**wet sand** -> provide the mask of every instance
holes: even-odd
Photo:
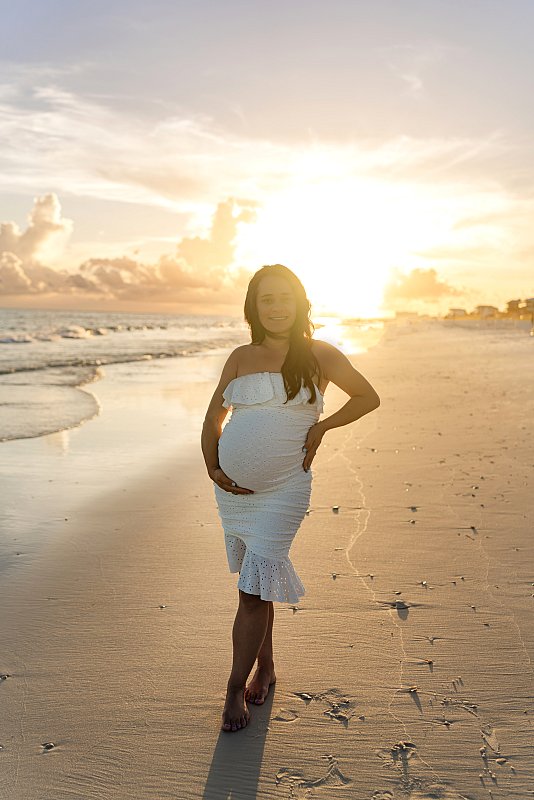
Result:
[[[249,705],[251,720],[246,729],[229,734],[219,729],[231,656],[231,629],[237,601],[236,576],[229,573],[211,484],[194,441],[213,384],[204,376],[177,390],[193,421],[186,441],[147,461],[145,470],[123,463],[120,474],[101,472],[89,494],[70,501],[64,466],[65,498],[44,509],[60,530],[37,555],[22,562],[9,550],[0,593],[0,673],[2,797],[11,800],[214,798],[349,798],[358,800],[528,798],[534,786],[532,732],[533,583],[532,500],[534,391],[531,375],[534,341],[526,336],[422,322],[389,326],[381,344],[352,359],[381,394],[381,407],[351,426],[327,432],[315,461],[311,507],[290,553],[307,591],[298,607],[275,602],[275,653],[278,679],[263,706]],[[344,394],[332,385],[326,391],[325,416],[344,402]],[[94,434],[95,458],[101,458],[105,439]]]

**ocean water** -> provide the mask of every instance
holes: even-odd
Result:
[[[91,391],[91,384],[103,377],[105,365],[130,363],[131,369],[141,369],[156,360],[194,357],[216,351],[222,351],[250,341],[248,327],[243,318],[211,315],[180,315],[145,313],[0,309],[0,442],[41,436],[76,427],[100,413],[99,401]],[[325,339],[348,353],[360,352],[375,344],[384,334],[382,322],[348,320],[344,322],[335,318],[317,318],[315,337]]]
[[[74,427],[100,413],[98,402],[90,390],[90,384],[100,378],[104,365],[169,358],[185,358],[215,349],[227,348],[248,341],[248,329],[243,319],[219,316],[143,314],[118,312],[98,312],[0,309],[0,441],[34,437]]]

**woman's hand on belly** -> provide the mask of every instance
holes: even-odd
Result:
[[[221,468],[217,468],[209,472],[210,478],[222,489],[233,494],[249,494],[254,493],[253,490],[237,486],[236,482],[232,481]]]

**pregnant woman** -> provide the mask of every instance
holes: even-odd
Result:
[[[207,411],[202,432],[202,449],[209,475],[212,480],[224,532],[229,571],[241,573],[238,580],[239,604],[233,627],[233,661],[223,713],[222,730],[235,731],[246,726],[250,717],[246,702],[262,704],[275,679],[272,634],[275,601],[297,603],[305,591],[288,553],[309,504],[312,476],[310,466],[326,431],[353,422],[379,406],[380,400],[372,386],[352,365],[342,352],[330,344],[312,339],[310,304],[299,278],[288,268],[278,264],[262,267],[250,280],[243,310],[251,333],[251,343],[237,348],[229,355]],[[319,422],[325,389],[330,381],[349,394],[349,400],[335,413]],[[246,682],[257,658],[257,669],[248,687]],[[231,406],[233,414],[223,430],[222,424]]]

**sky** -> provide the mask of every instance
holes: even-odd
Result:
[[[0,75],[0,307],[227,313],[241,313],[248,280],[264,264],[283,263],[300,277],[316,312],[358,317],[393,316],[399,309],[441,315],[449,308],[489,304],[504,309],[507,301],[534,296],[534,47],[534,2],[527,0],[260,0],[254,2],[99,0],[20,0],[4,7]]]

